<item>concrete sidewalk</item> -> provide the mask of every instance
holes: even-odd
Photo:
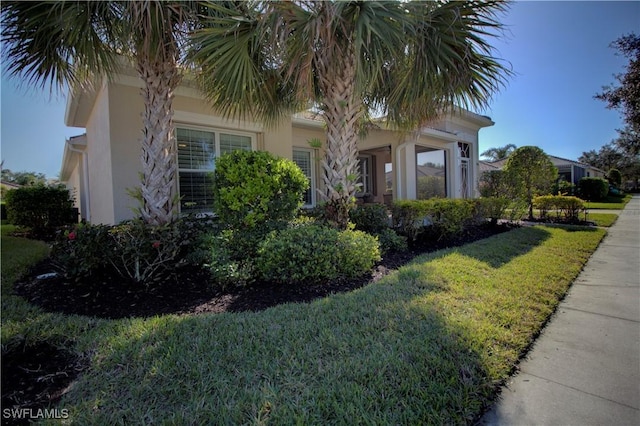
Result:
[[[497,403],[479,422],[484,425],[640,425],[640,197],[635,196],[621,213],[617,221],[571,287],[570,291],[520,367],[520,371],[503,389]]]

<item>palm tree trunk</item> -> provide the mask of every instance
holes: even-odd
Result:
[[[355,89],[355,65],[356,59],[354,51],[342,58],[345,66],[336,66],[336,62],[323,57],[318,61],[319,75],[319,85],[324,97],[324,117],[327,127],[327,140],[325,156],[322,162],[324,188],[323,197],[327,203],[327,215],[329,220],[342,229],[346,228],[349,218],[349,210],[354,206],[358,183],[359,171],[357,154],[358,128],[363,112],[361,100],[354,95]]]
[[[176,158],[174,138],[173,113],[172,103],[175,89],[179,84],[181,75],[175,63],[168,61],[155,61],[143,55],[138,58],[137,69],[144,86],[141,92],[144,104],[143,121],[142,150],[141,159],[143,167],[141,189],[142,206],[141,213],[143,220],[149,225],[160,225],[168,223],[176,216]]]

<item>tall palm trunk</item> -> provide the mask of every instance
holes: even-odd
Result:
[[[180,82],[181,76],[175,62],[154,60],[142,55],[138,58],[137,69],[140,77],[143,81],[143,88],[141,92],[144,104],[143,120],[142,149],[141,159],[143,167],[141,189],[142,204],[141,213],[143,220],[147,223],[153,225],[160,225],[168,223],[174,218],[176,207],[176,155],[175,151],[172,101],[174,96],[174,91]]]
[[[356,55],[350,48],[348,53],[342,58],[343,66],[336,66],[335,58],[326,57],[318,59],[319,79],[319,87],[324,96],[324,117],[327,127],[327,140],[325,156],[322,162],[325,191],[323,195],[327,204],[327,218],[341,228],[346,228],[349,218],[349,211],[354,205],[359,173],[357,153],[358,131],[358,126],[363,114],[362,102],[355,94]]]

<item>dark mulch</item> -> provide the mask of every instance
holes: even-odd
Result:
[[[474,227],[453,238],[446,239],[424,238],[420,244],[414,244],[408,252],[387,254],[376,266],[372,273],[353,279],[340,279],[316,285],[282,285],[269,282],[257,282],[245,287],[222,291],[209,284],[206,272],[199,270],[185,268],[166,281],[149,287],[124,282],[120,278],[96,275],[87,282],[77,283],[66,280],[61,276],[38,280],[37,276],[55,271],[54,267],[48,259],[35,266],[27,276],[15,285],[15,292],[33,304],[41,307],[47,311],[114,319],[128,317],[145,317],[167,314],[193,314],[250,311],[259,311],[285,302],[307,302],[333,293],[346,292],[363,286],[382,277],[420,254],[448,247],[458,246],[511,229],[507,225],[491,226],[487,225]]]
[[[171,279],[150,288],[123,284],[120,278],[95,276],[89,282],[79,283],[68,282],[60,276],[39,280],[37,276],[56,271],[49,259],[37,265],[19,282],[15,284],[15,293],[48,311],[106,318],[143,317],[166,314],[192,314],[249,311],[258,311],[286,302],[306,302],[334,293],[350,291],[377,280],[411,260],[417,255],[444,248],[458,246],[509,230],[509,225],[475,227],[456,237],[446,240],[426,239],[420,244],[415,244],[409,252],[387,254],[371,273],[355,279],[342,279],[316,285],[285,286],[267,282],[255,283],[248,287],[226,291],[215,290],[208,284],[207,275],[201,271],[193,270],[180,271]],[[61,397],[77,375],[85,366],[81,357],[45,342],[31,346],[19,345],[2,353],[2,408],[27,408],[37,415],[39,409],[50,407]],[[26,420],[3,418],[3,424],[27,424]],[[58,415],[65,414],[59,410]]]
[[[74,354],[47,342],[41,342],[31,345],[22,342],[12,348],[2,351],[2,395],[1,399],[3,411],[2,424],[13,425],[28,424],[30,419],[44,418],[43,410],[48,409],[50,416],[65,417],[65,412],[61,410],[54,410],[49,408],[59,400],[73,381],[85,367],[85,363],[83,359]]]

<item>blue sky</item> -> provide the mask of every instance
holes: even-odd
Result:
[[[480,151],[512,143],[518,146],[537,145],[550,154],[575,160],[585,151],[599,148],[616,137],[616,129],[622,127],[622,121],[618,112],[605,109],[605,103],[592,98],[604,86],[614,83],[614,74],[622,72],[628,61],[609,46],[612,41],[631,32],[640,33],[640,2],[577,2],[516,2],[500,20],[508,27],[505,36],[491,41],[497,51],[497,56],[509,62],[516,74],[509,83],[493,100],[488,110],[478,112],[490,116],[496,124],[480,131]],[[33,171],[56,177],[59,172],[65,138],[83,133],[83,129],[64,127],[65,96],[61,94],[51,96],[48,90],[19,88],[20,82],[8,79],[3,72],[0,85],[1,108],[0,113],[1,121],[0,144],[4,167],[16,171]]]

